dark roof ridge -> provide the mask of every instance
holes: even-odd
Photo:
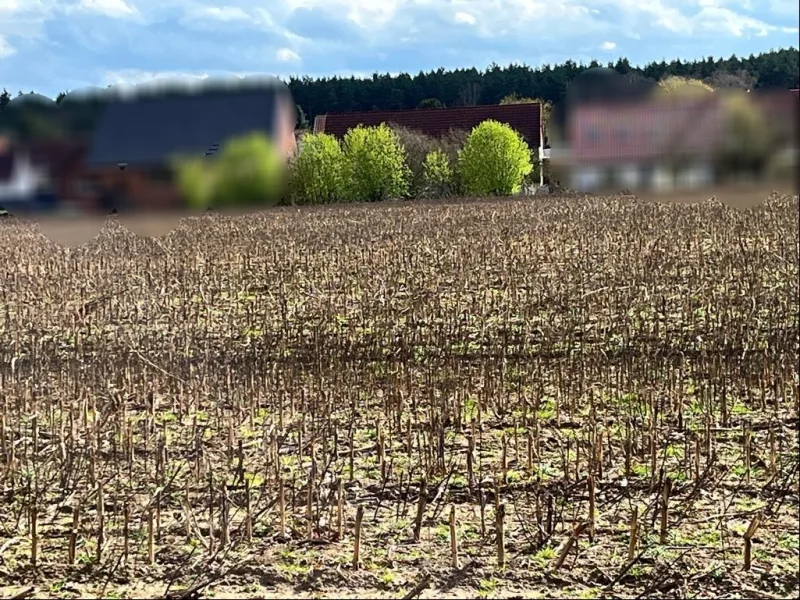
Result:
[[[488,110],[503,112],[520,111],[519,107],[540,107],[542,103],[534,102],[528,102],[524,103],[502,104],[486,104],[470,106],[444,107],[426,107],[410,109],[380,110],[351,111],[343,112],[334,112],[322,113],[326,116],[333,116],[338,117],[344,115],[360,116],[365,115],[375,116],[385,114],[389,115],[402,114],[414,114],[440,112],[474,112]]]

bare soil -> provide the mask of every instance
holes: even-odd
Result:
[[[60,247],[26,223],[6,218],[0,226],[0,396],[0,598],[27,592],[40,598],[119,597],[232,598],[405,597],[421,582],[420,598],[796,597],[800,591],[798,456],[798,197],[776,195],[739,210],[718,202],[658,202],[622,197],[503,199],[272,210],[250,215],[209,215],[189,219],[158,239],[136,236],[113,220],[83,224],[101,233],[81,247]],[[358,513],[361,517],[359,559],[354,558]],[[746,570],[742,554],[749,538],[752,562]]]

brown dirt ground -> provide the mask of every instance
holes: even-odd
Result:
[[[667,544],[655,544],[656,511],[649,511],[642,535],[649,551],[632,566],[626,565],[630,507],[635,503],[644,509],[658,505],[659,490],[649,485],[650,477],[640,475],[629,481],[621,477],[619,460],[607,465],[605,476],[599,477],[595,541],[582,536],[562,569],[552,569],[553,560],[588,507],[584,481],[570,481],[558,466],[563,441],[588,430],[588,415],[576,412],[578,423],[543,415],[541,423],[542,463],[555,464],[548,486],[571,506],[545,544],[535,543],[529,494],[539,486],[524,466],[524,455],[511,451],[510,466],[515,475],[501,491],[507,506],[506,568],[499,568],[492,539],[491,500],[486,510],[486,532],[480,532],[480,505],[475,497],[467,497],[464,484],[441,476],[433,485],[441,483],[447,502],[456,506],[462,568],[451,569],[444,499],[428,509],[419,544],[409,540],[414,494],[398,485],[389,490],[381,488],[369,422],[381,409],[375,395],[369,416],[361,422],[354,440],[368,451],[356,455],[357,484],[347,487],[347,532],[352,528],[356,504],[367,505],[360,570],[352,569],[352,534],[342,541],[305,535],[302,494],[288,520],[292,539],[279,539],[274,508],[267,511],[248,548],[235,542],[222,559],[211,560],[186,534],[179,505],[164,507],[161,536],[156,539],[156,566],[143,564],[143,530],[136,524],[134,564],[126,567],[113,562],[91,563],[89,541],[84,548],[85,561],[71,567],[54,558],[34,568],[25,563],[31,547],[27,536],[10,532],[12,508],[1,509],[5,531],[0,533],[0,597],[8,598],[32,588],[36,598],[106,597],[111,598],[163,597],[167,589],[186,588],[220,571],[226,576],[202,590],[201,598],[400,598],[428,573],[432,584],[419,595],[423,598],[492,598],[743,597],[789,598],[800,590],[797,574],[800,565],[797,474],[797,418],[788,395],[780,412],[742,406],[728,427],[714,432],[717,462],[709,473],[675,483],[675,510]],[[785,463],[779,477],[770,477],[764,468],[754,468],[751,482],[745,483],[741,468],[741,416],[755,426],[762,425],[754,445],[762,467],[768,428],[779,430],[785,447]],[[497,464],[508,423],[487,413],[484,426],[483,460]],[[741,571],[742,534],[755,514],[769,504],[772,512],[754,539],[754,569]],[[69,517],[52,510],[52,536],[43,533],[41,556],[61,556]],[[457,204],[440,203],[442,217],[433,207],[429,233],[465,218]],[[188,425],[165,420],[161,424],[174,435],[172,453],[189,457]],[[120,556],[120,511],[108,510],[109,556]],[[231,470],[224,453],[226,431],[217,431],[212,441],[214,470]],[[484,219],[503,217],[503,201],[481,200],[473,207]],[[98,230],[103,220],[80,221],[81,231],[69,230],[63,239],[71,243]],[[353,388],[376,385],[374,373],[354,373],[343,385]],[[402,463],[403,439],[389,439],[387,451]],[[751,191],[727,195],[728,201],[750,205]],[[448,449],[465,447],[464,431],[447,440]],[[140,366],[146,378],[165,378],[153,364]],[[306,456],[291,468],[302,476],[310,467]],[[52,299],[55,320],[68,297]],[[185,276],[203,282],[195,266],[188,265]],[[289,208],[277,210],[287,219],[304,211]],[[232,265],[220,263],[215,276],[224,277]],[[249,468],[258,469],[260,456],[248,456]],[[295,236],[261,223],[267,233]],[[195,408],[195,416],[212,411],[211,405]],[[131,406],[132,414],[143,416],[145,406]],[[295,449],[290,438],[284,443],[290,458]],[[209,532],[200,516],[197,530]],[[233,516],[232,527],[242,524],[241,516]],[[504,225],[512,228],[516,222],[510,216]],[[620,438],[614,437],[615,452],[619,452]],[[207,308],[228,311],[227,304]]]

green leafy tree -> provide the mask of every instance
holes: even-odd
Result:
[[[372,202],[405,197],[409,189],[409,169],[405,161],[405,152],[395,132],[385,124],[375,127],[357,127],[348,131],[344,139],[345,167],[345,181],[347,196],[351,200]]]
[[[441,108],[445,108],[445,105],[439,99],[435,98],[426,98],[419,103],[418,108],[422,109]]]
[[[774,141],[768,117],[760,107],[750,100],[749,94],[738,89],[737,93],[729,93],[723,97],[723,104],[727,133],[726,139],[717,156],[718,163],[724,175],[728,176],[745,173],[756,174],[766,167]]]
[[[458,169],[463,190],[466,194],[478,196],[493,195],[509,195],[520,191],[524,179],[532,171],[531,150],[519,134],[507,125],[489,119],[474,128],[470,134],[458,159]]]
[[[294,160],[291,168],[292,176],[292,199],[297,203],[321,204],[342,201],[344,189],[343,170],[345,163],[345,157],[339,142],[333,135],[321,133],[304,135],[298,155]]]
[[[280,201],[284,183],[285,159],[278,147],[262,134],[251,134],[230,141],[223,147],[215,168],[216,173],[213,182],[213,202],[215,206],[240,206],[273,205]]]
[[[217,159],[178,157],[173,164],[177,185],[187,204],[193,209],[202,210],[211,207],[219,208],[237,206],[273,205],[279,201],[283,190],[284,159],[276,146],[267,138],[259,133],[231,140],[225,145]]]
[[[423,178],[425,186],[426,195],[430,197],[444,197],[450,195],[454,189],[454,172],[450,160],[445,152],[438,150],[434,150],[426,155],[423,165]]]
[[[213,201],[215,168],[210,158],[178,158],[173,163],[173,168],[176,184],[185,202],[190,209],[201,211],[210,207]]]
[[[500,100],[499,104],[503,105],[516,104],[530,104],[540,102],[540,101],[532,98],[522,97],[515,93],[512,93],[505,96]]]

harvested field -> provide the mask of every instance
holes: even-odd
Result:
[[[271,210],[257,215],[194,217],[164,239],[138,238],[112,222],[93,243],[64,249],[14,219],[0,222],[0,454],[0,597],[31,590],[38,597],[335,597],[404,597],[419,583],[422,597],[797,597],[800,560],[798,541],[798,197],[776,196],[743,211],[714,202],[698,204],[654,203],[628,198],[553,198]]]

